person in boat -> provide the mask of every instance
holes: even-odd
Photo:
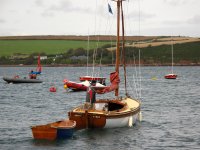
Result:
[[[19,78],[19,75],[15,75],[14,78],[17,79]]]
[[[36,79],[37,75],[35,74],[34,73],[32,69],[31,72],[29,74],[29,78],[32,79]]]
[[[91,87],[96,85],[96,81],[94,80],[92,80],[90,86],[88,86],[86,96],[86,107],[89,108],[94,109],[94,104],[96,101],[96,93],[94,89],[94,88]]]

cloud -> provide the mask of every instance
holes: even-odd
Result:
[[[0,19],[0,24],[5,23],[7,22],[3,19]]]
[[[188,23],[193,24],[200,24],[200,15],[196,15],[191,18],[187,20]]]
[[[36,0],[35,2],[36,6],[41,7],[45,6],[44,5],[44,1],[42,0]]]
[[[166,21],[162,21],[161,23],[166,26],[171,26],[180,24],[184,24],[186,22],[179,20],[164,20]]]
[[[54,13],[49,11],[45,11],[40,14],[44,17],[53,17],[54,15]]]
[[[75,6],[71,1],[61,0],[63,1],[58,2],[60,3],[52,4],[45,9],[41,14],[42,16],[47,17],[51,17],[57,15],[55,14],[59,12],[66,13],[75,13],[73,12],[81,14],[84,13],[94,13],[94,11],[93,11],[87,7],[84,6],[80,7]]]
[[[66,1],[64,0],[62,1],[56,5],[53,5],[48,8],[49,11],[54,11],[69,12],[67,13],[72,12],[82,12],[86,13],[90,11],[90,9],[85,7],[80,7],[74,6],[72,2],[70,1]]]
[[[170,5],[174,6],[186,4],[188,1],[186,0],[164,0],[162,1]]]
[[[51,5],[49,9],[49,10],[54,11],[60,11],[69,12],[69,11],[72,7],[72,3],[69,1],[62,1],[56,5]]]
[[[128,18],[132,20],[138,20],[140,14],[140,19],[143,21],[145,21],[149,19],[151,19],[155,17],[156,17],[156,15],[151,13],[142,12],[141,11],[139,15],[139,12],[135,11],[131,11],[133,12],[129,13]]]

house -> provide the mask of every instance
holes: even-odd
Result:
[[[73,56],[69,58],[72,60],[83,60],[87,59],[87,57],[83,55],[84,56]]]
[[[47,56],[40,56],[40,60],[46,60],[47,58]],[[38,56],[34,56],[34,59],[38,59]]]

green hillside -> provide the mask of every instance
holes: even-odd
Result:
[[[85,40],[39,40],[27,40],[22,39],[14,40],[7,40],[3,39],[5,40],[0,40],[0,65],[9,64],[25,64],[29,65],[38,63],[37,60],[33,57],[38,55],[38,53],[48,56],[48,59],[42,61],[42,64],[78,64],[86,64],[86,58],[88,46],[88,42]],[[174,61],[175,65],[200,65],[200,41],[195,42],[190,42],[186,43],[174,44]],[[169,65],[171,62],[171,45],[166,45],[154,46],[148,45],[150,46],[144,48],[140,48],[141,54],[141,64],[148,65]],[[111,43],[107,41],[102,41],[97,42],[95,41],[90,41],[89,63],[93,64],[94,51],[92,50],[97,48],[95,59],[96,63],[99,63],[102,55],[101,64],[111,64],[115,61],[114,52],[106,48],[110,48]],[[126,61],[130,64],[134,63],[134,57],[137,64],[138,62],[138,48],[129,46],[130,47],[126,47]],[[9,57],[14,55],[17,57]],[[54,55],[60,55],[58,57]],[[112,44],[114,44],[113,40]]]
[[[56,54],[63,53],[70,49],[74,49],[81,48],[87,49],[87,41],[79,40],[0,40],[0,56],[10,56],[16,53],[26,54],[37,53],[46,53],[47,55],[52,54]],[[96,48],[97,42],[95,41],[90,41],[90,45],[89,48],[91,49]],[[100,47],[109,42],[101,41],[97,43]]]
[[[174,51],[174,63],[183,63],[184,61],[187,62],[187,61],[191,63],[200,63],[200,42],[192,42],[188,43],[176,44],[173,45]],[[156,63],[160,64],[167,63],[171,63],[171,45],[163,45],[159,46],[153,46],[155,47],[150,46],[145,48],[140,48],[141,52],[141,60],[143,60],[145,64],[146,63]],[[133,56],[133,50],[136,57],[136,60],[138,60],[138,48],[128,47],[127,50],[127,57],[128,55],[130,60],[131,60],[130,56]]]

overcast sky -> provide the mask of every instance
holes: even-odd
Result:
[[[109,0],[0,0],[0,36],[25,35],[77,35],[100,34],[116,34],[116,3]],[[124,13],[126,18],[125,22],[126,28],[126,35],[176,35],[196,37],[200,37],[200,0],[128,0],[124,2]],[[108,12],[108,3],[110,4],[113,12],[113,14]]]

